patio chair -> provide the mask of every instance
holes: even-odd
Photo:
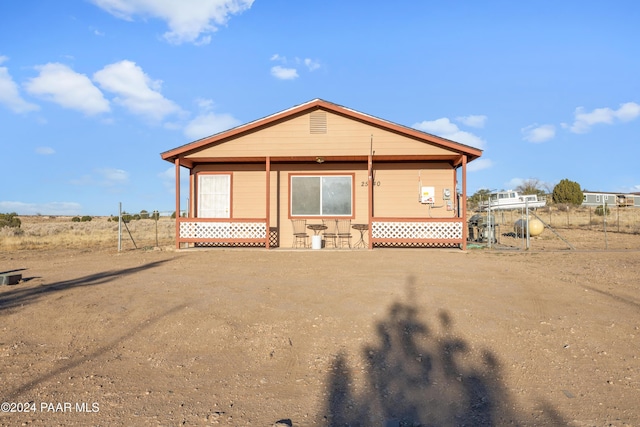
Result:
[[[322,219],[323,225],[327,227],[323,232],[323,234],[325,241],[325,247],[328,247],[330,241],[335,249],[338,246],[336,241],[338,236],[337,224],[337,220],[333,219],[329,220]]]
[[[350,249],[351,247],[351,219],[348,220],[337,220],[338,238],[338,243],[339,247],[343,247],[345,241]]]
[[[306,225],[306,219],[292,219],[293,232],[294,238],[292,248],[298,248],[301,243],[303,248],[308,248],[308,237]]]

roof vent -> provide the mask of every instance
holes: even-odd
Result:
[[[310,113],[309,118],[310,116],[310,134],[327,134],[327,120],[325,111],[317,110],[319,111],[314,111]]]

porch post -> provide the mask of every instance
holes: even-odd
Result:
[[[373,171],[372,169],[373,167],[372,163],[373,161],[372,152],[369,153],[368,160],[368,225],[369,223],[368,232],[368,249],[373,249],[372,234],[373,204],[373,179],[372,175]]]
[[[466,154],[462,156],[462,215],[463,221],[462,240],[462,250],[466,250],[466,246],[468,230],[467,225],[467,188],[466,190],[467,182],[467,156]]]
[[[175,161],[176,197],[176,227],[175,225],[176,231],[176,249],[180,249],[180,243],[179,239],[180,235],[180,222],[179,224],[180,218],[180,162],[179,157],[176,157]]]
[[[266,234],[265,247],[267,250],[270,249],[270,165],[270,158],[271,157],[267,156],[265,161],[266,179],[266,212],[265,216],[266,220]]]

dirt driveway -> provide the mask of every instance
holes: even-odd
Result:
[[[0,254],[0,271],[20,270],[26,280],[16,286],[0,286],[0,397],[3,403],[0,425],[234,425],[270,426],[343,425],[387,426],[513,425],[640,426],[640,251],[556,251],[525,253],[471,250],[382,249],[371,251],[303,251],[247,249],[216,249],[197,251],[130,251],[123,253],[87,251],[37,251]]]

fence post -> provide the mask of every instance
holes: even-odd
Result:
[[[123,203],[119,202],[119,206],[118,225],[118,252],[121,252],[122,246],[121,238],[122,234],[122,204]]]
[[[158,240],[158,223],[159,213],[156,209],[153,213],[154,214],[155,222],[155,231],[156,247],[159,247]]]

